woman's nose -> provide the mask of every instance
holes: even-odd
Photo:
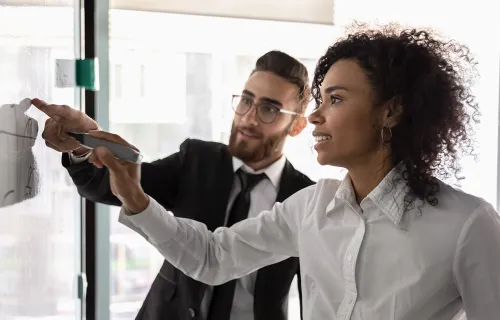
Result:
[[[324,118],[321,112],[321,105],[320,107],[314,110],[308,117],[308,121],[312,124],[316,125],[320,124],[324,122]]]

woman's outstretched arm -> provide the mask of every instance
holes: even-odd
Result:
[[[307,212],[311,212],[310,204],[316,186],[312,186],[298,192],[282,203],[276,203],[271,210],[262,212],[259,216],[241,221],[230,228],[221,227],[212,232],[202,223],[190,219],[176,218],[150,197],[149,206],[142,213],[131,215],[124,206],[120,215],[120,222],[126,225],[143,236],[149,242],[174,266],[184,272],[187,276],[210,285],[218,285],[234,279],[239,278],[265,266],[279,262],[291,256],[299,256],[297,240],[302,218]]]

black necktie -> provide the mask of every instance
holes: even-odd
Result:
[[[228,219],[227,228],[238,222],[247,218],[248,216],[250,205],[250,193],[254,186],[264,178],[265,178],[265,174],[250,174],[246,173],[238,169],[237,174],[241,183],[241,191],[237,194],[230,211]],[[214,287],[212,298],[208,314],[207,320],[229,320],[234,295],[236,280],[233,280],[219,286]]]

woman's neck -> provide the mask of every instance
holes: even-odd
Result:
[[[391,159],[385,159],[382,164],[380,162],[376,163],[366,163],[362,165],[353,168],[349,168],[349,174],[354,192],[355,192],[356,198],[357,203],[360,204],[363,199],[378,185],[391,170],[393,167]]]

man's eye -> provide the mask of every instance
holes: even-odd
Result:
[[[244,97],[242,97],[241,100],[241,102],[247,105],[252,105],[252,103],[253,103],[251,99]]]
[[[277,113],[279,112],[279,108],[275,107],[277,106],[269,105],[261,105],[262,111],[269,113]]]

